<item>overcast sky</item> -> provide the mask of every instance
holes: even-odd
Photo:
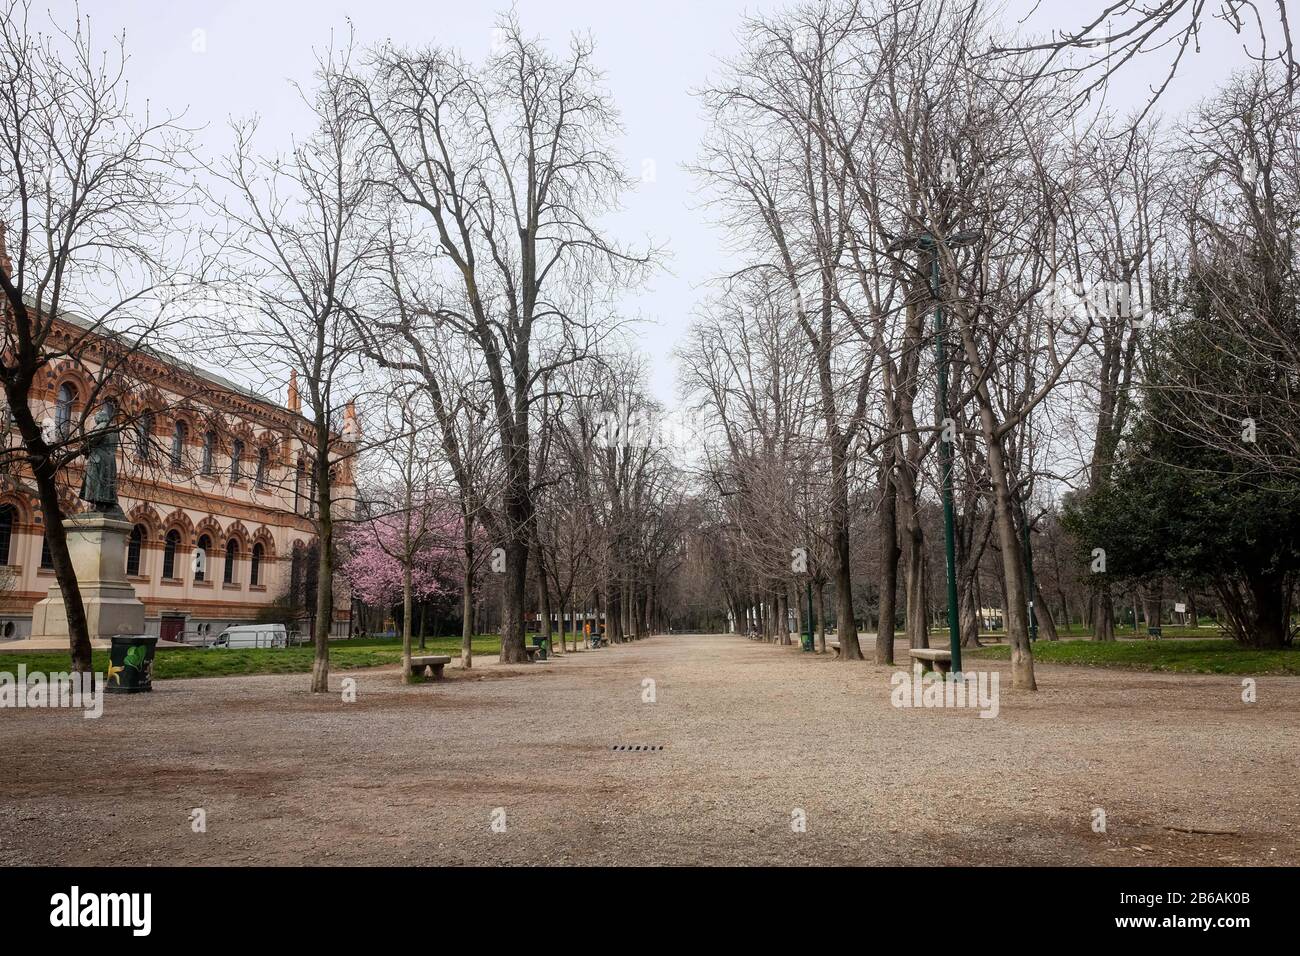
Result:
[[[652,237],[670,250],[669,270],[628,301],[627,312],[644,317],[639,343],[653,363],[653,393],[670,405],[676,396],[671,350],[683,334],[704,291],[700,284],[726,270],[718,235],[697,203],[697,184],[682,167],[695,159],[704,128],[698,104],[692,95],[736,49],[735,33],[743,15],[787,6],[785,2],[725,0],[626,2],[614,0],[522,0],[516,5],[525,30],[561,45],[572,31],[590,32],[597,44],[596,62],[603,68],[627,131],[620,149],[633,175],[642,181],[612,225],[623,240]],[[389,38],[399,42],[448,44],[475,60],[489,52],[495,17],[507,4],[436,0],[97,0],[82,5],[102,43],[109,32],[126,31],[133,102],[149,99],[156,107],[186,112],[190,124],[207,125],[200,139],[210,155],[229,149],[228,116],[262,115],[263,147],[275,150],[310,131],[308,116],[289,81],[310,82],[316,52],[352,25],[361,44]],[[1191,57],[1160,107],[1166,115],[1176,114],[1210,91],[1228,72],[1249,62],[1238,38],[1214,22],[1205,30],[1201,53]],[[1103,3],[1044,0],[1028,24],[1036,31],[1079,26]],[[1142,101],[1157,70],[1155,59],[1129,70],[1110,95],[1113,105],[1123,108]],[[62,22],[71,23],[73,0],[50,0],[49,7]],[[1034,3],[1011,0],[1005,6],[1008,24],[1034,7]]]

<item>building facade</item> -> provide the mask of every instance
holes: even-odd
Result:
[[[142,349],[129,356],[127,374],[97,380],[92,349],[80,349],[78,360],[67,359],[45,369],[31,400],[38,421],[56,430],[80,421],[92,396],[96,405],[111,404],[122,429],[118,448],[118,498],[132,529],[126,553],[127,576],[145,607],[147,633],[166,639],[194,639],[219,633],[224,626],[274,618],[308,632],[315,585],[315,501],[309,420],[302,415],[296,380],[290,379],[286,406],[203,370]],[[0,640],[25,638],[31,632],[32,608],[56,583],[45,541],[44,520],[33,485],[21,466],[12,466],[0,481]],[[348,406],[331,484],[335,500],[351,501],[350,449],[355,448],[356,415]],[[61,502],[66,516],[87,507],[78,497],[82,467],[74,462],[62,477]],[[351,601],[336,587],[334,633],[348,633]],[[57,326],[67,336],[87,335],[71,317]],[[11,428],[10,452],[21,440]]]

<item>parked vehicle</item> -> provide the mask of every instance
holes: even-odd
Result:
[[[217,648],[266,648],[287,646],[288,638],[286,627],[282,624],[234,625],[225,629],[207,646]]]

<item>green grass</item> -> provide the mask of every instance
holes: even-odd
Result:
[[[1207,624],[1198,628],[1192,626],[1162,625],[1162,638],[1200,638],[1205,639],[1222,637],[1223,633],[1219,627]],[[1058,635],[1064,639],[1078,639],[1091,640],[1093,633],[1090,627],[1082,624],[1075,624],[1067,628],[1058,625]],[[1115,634],[1119,638],[1147,638],[1147,631],[1144,624],[1136,633],[1130,626],[1116,626]],[[1005,630],[980,630],[981,638],[1005,640],[1006,634]],[[947,635],[947,628],[931,628],[931,634]]]
[[[1260,675],[1265,674],[1300,675],[1300,649],[1260,650],[1245,648],[1228,639],[1196,639],[1099,642],[1084,640],[1049,642],[1041,639],[1033,644],[1034,659],[1040,662],[1188,673]],[[1003,644],[963,652],[967,656],[1005,660],[1010,658],[1010,646]]]
[[[309,672],[312,664],[313,648],[306,646],[278,649],[210,649],[166,650],[156,653],[153,670],[154,679],[211,677]],[[331,668],[340,670],[390,665],[401,661],[401,641],[396,638],[370,638],[363,640],[331,640],[330,656]],[[60,652],[38,652],[34,653],[0,653],[0,670],[16,673],[18,665],[26,665],[28,672],[39,671],[47,673],[67,671],[70,663],[68,654]],[[418,651],[418,640],[413,642],[417,652],[458,657],[462,640],[458,637],[427,638],[425,651]],[[474,638],[472,646],[475,654],[495,655],[500,653],[500,638],[495,635],[479,635]],[[92,668],[102,674],[107,669],[108,655],[105,650],[92,653]]]

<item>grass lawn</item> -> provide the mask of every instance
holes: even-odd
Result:
[[[1186,673],[1259,675],[1264,674],[1300,675],[1300,649],[1258,650],[1241,647],[1229,639],[1196,639],[1096,642],[1089,640],[1073,640],[1050,642],[1041,639],[1033,644],[1034,660],[1044,662]],[[1003,644],[963,652],[965,656],[1006,660],[1010,657],[1010,646]]]
[[[307,646],[275,649],[176,649],[157,652],[152,673],[155,679],[208,677],[308,672],[311,668],[314,650]],[[332,669],[347,669],[391,665],[401,660],[401,641],[396,638],[370,638],[363,640],[331,640],[330,659]],[[0,670],[15,673],[20,665],[26,665],[28,672],[39,671],[47,673],[67,671],[70,663],[68,654],[61,652],[39,652],[35,653],[0,653]],[[418,640],[413,641],[417,653],[441,654],[455,658],[459,656],[461,639],[456,637],[427,638],[425,651],[418,651]],[[496,635],[478,635],[473,642],[473,653],[494,656],[500,653],[500,638]],[[92,656],[92,668],[102,674],[107,668],[108,652],[96,650]]]
[[[1223,637],[1223,632],[1219,627],[1212,625],[1204,625],[1200,627],[1171,625],[1162,625],[1162,638],[1199,638],[1206,639]],[[1078,639],[1091,640],[1093,632],[1090,627],[1080,624],[1075,624],[1068,628],[1058,626],[1058,634],[1065,640]],[[1116,626],[1115,634],[1117,638],[1147,638],[1147,631],[1145,625],[1135,632],[1130,626]],[[1005,630],[990,630],[980,629],[980,637],[984,639],[1005,640],[1006,636]],[[947,635],[947,628],[931,628],[931,634]]]

